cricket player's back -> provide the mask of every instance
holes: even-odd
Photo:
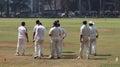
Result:
[[[81,30],[80,34],[84,36],[83,37],[84,39],[88,39],[88,38],[90,34],[90,30],[88,26],[84,25],[82,26],[80,32]]]
[[[20,26],[18,29],[18,38],[26,38],[25,34],[26,32],[26,28],[24,26]]]
[[[50,33],[52,38],[56,38],[60,37],[61,33],[59,28],[58,27],[54,27],[50,29],[49,33],[49,35]]]

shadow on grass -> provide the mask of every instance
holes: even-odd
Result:
[[[64,51],[61,53],[74,53],[76,52],[68,51]]]
[[[63,51],[62,54],[63,52],[62,59],[76,59],[77,58],[77,54],[76,56],[75,52],[69,51]]]
[[[107,60],[109,58],[106,58],[113,55],[110,54],[97,54],[96,57],[95,55],[93,59],[93,57],[89,59],[92,60]]]
[[[33,54],[26,54],[23,56],[33,56]]]
[[[62,59],[76,59],[77,57],[77,55],[75,54],[71,55],[63,55]]]
[[[98,54],[95,56],[113,56],[110,54]]]
[[[90,58],[90,60],[107,60],[107,58]]]

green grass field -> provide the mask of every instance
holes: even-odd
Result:
[[[63,26],[67,32],[67,36],[64,41],[63,54],[63,55],[62,59],[59,59],[51,60],[47,58],[50,53],[49,42],[50,44],[50,37],[48,36],[48,32],[54,20],[58,18],[0,18],[0,67],[120,67],[120,29],[120,18],[81,18],[59,18],[61,24],[62,28]],[[87,20],[87,21],[91,20],[95,22],[95,24],[98,29],[99,33],[99,37],[97,41],[97,52],[98,56],[94,56],[92,55],[90,56],[90,60],[86,60],[85,57],[81,60],[82,59],[77,59],[77,57],[79,54],[79,46],[80,48],[79,41],[79,29],[83,20]],[[46,28],[46,37],[44,45],[44,54],[46,56],[41,59],[33,59],[34,47],[32,40],[33,28],[37,19],[39,19],[43,24]],[[26,56],[15,56],[16,47],[17,39],[17,29],[22,21],[24,21],[26,22],[26,26],[28,30],[28,33],[30,42],[28,43],[27,44],[26,52]],[[117,63],[115,60],[116,57],[119,57],[119,59]],[[5,58],[8,60],[5,62],[3,62],[4,57]],[[84,50],[84,57],[85,55],[85,48]]]

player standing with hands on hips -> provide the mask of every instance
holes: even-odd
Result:
[[[26,38],[28,43],[29,42],[28,37],[28,35],[27,30],[25,26],[25,22],[21,22],[21,25],[18,29],[18,40],[16,52],[16,56],[17,56],[21,55],[19,54],[20,50],[20,46],[22,50],[22,55],[25,55],[26,43]]]
[[[80,56],[78,56],[78,59],[82,59],[83,58],[83,54],[84,44],[86,47],[86,56],[88,60],[89,58],[89,42],[90,30],[88,26],[87,25],[87,21],[84,21],[82,22],[83,24],[80,29]]]
[[[58,23],[58,28],[59,28],[61,32],[61,36],[60,45],[60,53],[62,54],[63,42],[64,39],[67,35],[67,33],[63,27],[62,28],[59,22],[59,20],[56,20],[57,25]]]
[[[55,55],[54,57],[55,53],[56,50],[57,58],[58,59],[62,58],[61,57],[61,42],[60,44],[61,38],[61,32],[59,28],[58,27],[58,23],[56,21],[53,23],[54,27],[52,27],[49,31],[49,36],[51,37],[51,41],[50,46],[51,53],[49,58],[52,59],[54,59]]]
[[[61,32],[61,36],[60,45],[60,51],[62,54],[63,42],[64,38],[68,35],[67,34],[63,27],[60,26],[60,22],[58,25],[58,29],[59,28]]]
[[[95,57],[96,55],[96,38],[98,38],[98,34],[99,36],[97,28],[94,26],[94,22],[93,21],[89,21],[89,25],[90,33],[90,55],[92,52],[92,50]]]

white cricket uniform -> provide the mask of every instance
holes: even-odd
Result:
[[[26,46],[26,37],[25,33],[27,33],[27,31],[25,27],[24,26],[20,26],[18,29],[18,40],[16,52],[18,52],[19,54],[20,50],[20,46],[22,50],[22,54],[26,53],[25,52]]]
[[[35,57],[38,57],[36,56],[41,57],[43,50],[43,43],[45,38],[45,34],[46,28],[44,26],[40,25],[38,27],[37,25],[35,36],[34,38],[35,42]]]
[[[86,47],[86,55],[88,59],[89,57],[89,46],[90,48],[89,43],[89,39],[90,31],[88,26],[84,25],[82,25],[80,29],[80,35],[82,35],[83,36],[82,41],[80,45],[80,56],[84,55],[83,54],[84,44]]]
[[[33,29],[33,32],[36,32],[37,27],[39,26],[37,25],[35,25]]]
[[[89,26],[90,32],[90,45],[92,46],[92,50],[95,55],[96,53],[96,37],[98,34],[97,28],[94,26]]]
[[[61,48],[60,44],[61,38],[61,32],[59,28],[57,27],[52,27],[49,31],[49,36],[51,33],[51,45],[50,43],[51,47],[50,45],[51,51],[51,55],[53,58],[56,50],[57,56],[57,57],[61,57]]]
[[[61,50],[60,50],[62,54],[63,41],[63,40],[67,35],[66,30],[65,32],[64,28],[60,27],[57,28],[59,28],[61,32],[61,36],[60,47]]]

